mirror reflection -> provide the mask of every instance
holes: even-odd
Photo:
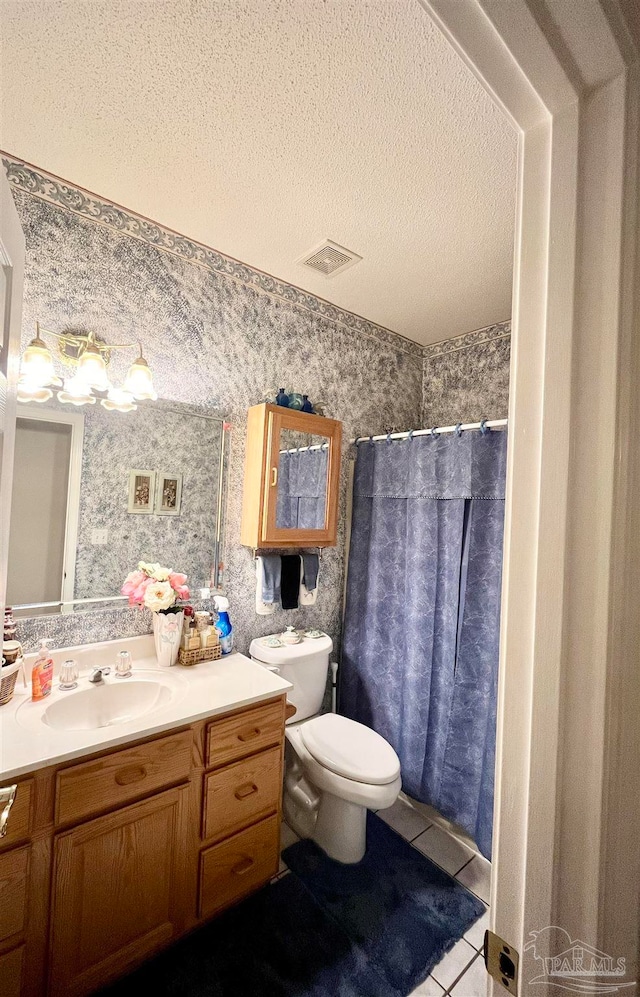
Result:
[[[325,528],[328,465],[329,443],[327,436],[306,434],[283,428],[280,433],[280,444],[277,486],[276,527],[281,528],[306,529],[321,529]]]
[[[191,589],[218,586],[225,456],[223,421],[186,405],[158,401],[126,414],[98,406],[78,412],[51,400],[46,405],[30,404],[18,407],[9,555],[7,602],[23,615],[68,612],[75,608],[98,608],[117,599],[122,604],[120,589],[128,572],[141,560],[164,563],[188,575]]]

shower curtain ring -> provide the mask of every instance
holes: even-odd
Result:
[[[407,438],[409,442],[413,439],[415,430],[414,431],[413,429],[409,431],[408,436]]]
[[[480,430],[482,435],[486,435],[489,431],[490,433],[490,429],[486,424],[487,421],[486,418],[481,420],[480,425]]]
[[[455,432],[458,437],[460,437],[462,433],[462,423],[458,423],[455,428]]]
[[[386,438],[386,442],[389,443],[391,442],[391,431],[387,434]]]
[[[375,443],[373,435],[371,435],[370,437],[369,435],[368,441],[371,446],[375,446]]]
[[[430,436],[434,439],[436,439],[438,434],[437,433],[437,427],[433,426],[430,431]]]

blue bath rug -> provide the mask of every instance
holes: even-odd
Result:
[[[316,902],[346,934],[357,949],[364,953],[369,963],[386,982],[386,994],[404,997],[411,993],[455,943],[484,912],[484,905],[456,881],[409,844],[375,815],[368,813],[367,832],[367,851],[360,863],[346,866],[331,859],[311,840],[302,840],[285,850],[282,857],[293,873],[301,880]]]
[[[154,997],[407,997],[427,976],[433,967],[483,912],[485,907],[461,886],[374,816],[369,814],[367,854],[360,863],[348,867],[330,859],[311,841],[300,841],[286,850],[283,857],[293,872],[267,886],[169,948],[102,992],[100,997],[132,997],[153,992]]]
[[[263,889],[147,962],[137,970],[100,993],[102,997],[137,997],[148,994],[158,997],[396,997],[363,952],[353,945],[345,933],[320,908],[295,876],[287,875]]]

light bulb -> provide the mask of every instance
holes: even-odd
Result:
[[[90,388],[78,373],[71,378],[66,379],[64,385],[64,389],[57,394],[58,400],[62,403],[72,404],[78,406],[86,404],[95,404],[95,397],[92,393]]]
[[[151,371],[147,362],[142,356],[139,356],[135,362],[131,365],[124,384],[124,389],[132,395],[136,400],[157,400],[157,395],[154,389]]]
[[[106,398],[101,400],[101,404],[106,410],[125,412],[136,410],[137,408],[133,401],[133,397],[130,392],[120,388],[111,387]]]
[[[21,361],[19,381],[32,389],[46,386],[56,379],[51,353],[38,334],[29,344],[25,350]]]
[[[107,376],[107,370],[105,361],[97,348],[90,343],[80,357],[78,363],[78,374],[83,382],[88,386],[99,391],[108,391],[110,387],[110,383]]]

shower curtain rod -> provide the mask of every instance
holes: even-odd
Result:
[[[410,437],[419,436],[441,434],[459,431],[460,432],[468,430],[478,430],[483,428],[490,429],[498,429],[507,426],[509,420],[505,419],[489,420],[482,420],[482,422],[466,423],[442,427],[437,427],[371,436],[366,436],[354,438],[349,441],[351,444],[363,442],[371,442],[406,439]]]

